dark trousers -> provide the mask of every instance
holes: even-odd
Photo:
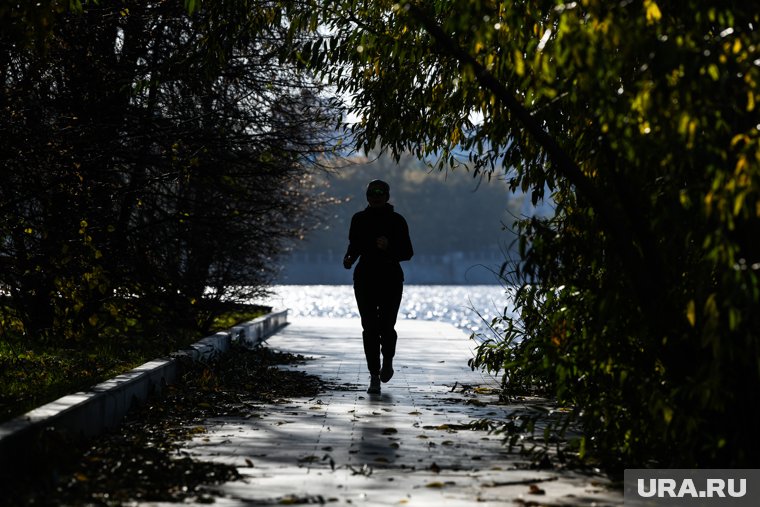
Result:
[[[363,342],[365,355],[369,372],[373,375],[379,375],[381,368],[380,356],[389,360],[394,357],[396,348],[397,334],[394,329],[403,291],[403,282],[395,282],[383,281],[376,283],[366,283],[355,281],[354,290],[363,330]]]

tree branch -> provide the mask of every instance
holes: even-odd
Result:
[[[637,290],[638,299],[642,309],[657,312],[655,276],[647,269],[656,266],[648,265],[646,244],[637,235],[629,213],[625,212],[617,201],[601,192],[583,172],[578,165],[559,144],[556,139],[543,129],[539,123],[506,86],[502,83],[485,67],[448,35],[433,18],[418,5],[409,2],[409,13],[435,40],[440,51],[471,67],[480,85],[494,94],[497,98],[524,127],[528,134],[543,148],[556,171],[570,182],[577,194],[587,201],[596,214],[608,237],[615,252],[622,262],[633,285]],[[638,250],[643,255],[635,255]]]

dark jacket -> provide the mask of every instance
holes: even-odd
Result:
[[[376,208],[369,207],[355,214],[352,219],[349,234],[349,245],[346,255],[360,258],[354,272],[354,281],[359,282],[375,282],[392,281],[399,282],[403,281],[403,272],[399,263],[411,259],[413,255],[413,250],[406,221],[401,215],[395,212],[392,205],[386,203],[384,207]],[[384,251],[377,247],[376,239],[384,235],[388,240],[388,248]]]

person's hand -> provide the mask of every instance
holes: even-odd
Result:
[[[387,250],[388,246],[388,241],[387,237],[383,236],[376,238],[376,245],[379,249],[384,251]]]
[[[353,259],[348,255],[346,255],[343,260],[343,265],[345,269],[350,269],[353,263]]]

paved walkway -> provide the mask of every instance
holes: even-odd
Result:
[[[315,399],[293,399],[286,403],[267,405],[253,417],[214,419],[208,423],[208,432],[187,444],[185,450],[197,458],[235,464],[246,480],[226,483],[218,488],[224,496],[216,501],[217,506],[298,504],[446,506],[493,505],[621,505],[622,493],[609,489],[605,478],[563,472],[527,469],[525,458],[506,452],[498,436],[461,427],[483,417],[500,417],[513,408],[493,404],[494,397],[485,394],[496,381],[466,366],[473,344],[463,332],[448,324],[420,321],[400,321],[395,375],[378,396],[366,394],[368,375],[362,351],[359,322],[352,319],[299,318],[267,341],[271,348],[315,358],[296,368],[322,377],[332,387]]]

